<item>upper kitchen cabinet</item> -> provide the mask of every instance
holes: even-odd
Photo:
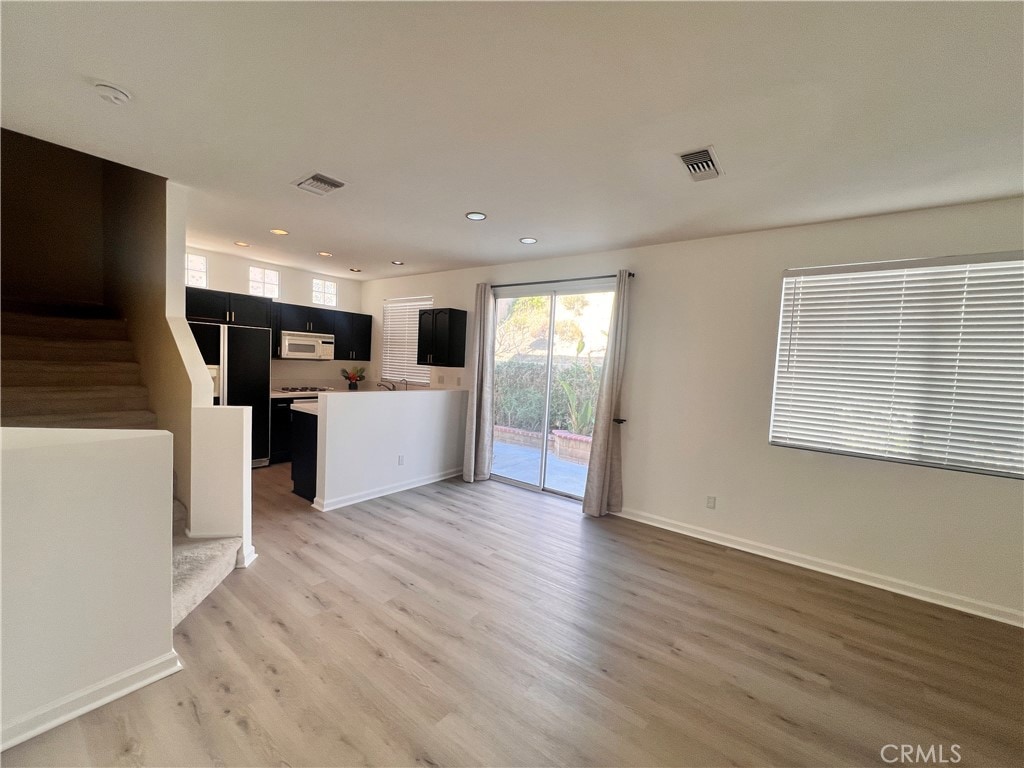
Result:
[[[346,360],[369,361],[371,357],[372,316],[342,311],[334,311],[335,360]]]
[[[271,315],[272,301],[266,298],[186,286],[186,302],[185,313],[188,320],[267,328],[271,327]]]
[[[275,326],[276,330],[330,334],[335,334],[335,311],[313,307],[280,303],[276,303],[275,311],[279,313],[280,325],[277,329],[277,320],[275,317]]]
[[[465,353],[467,318],[467,311],[451,308],[420,309],[418,333],[417,364],[446,367],[465,367]]]
[[[190,320],[203,321],[219,323],[226,323],[230,321],[228,293],[220,291],[190,287],[186,287],[185,315]]]
[[[271,299],[262,297],[238,294],[229,294],[229,309],[231,313],[231,324],[267,328],[271,328],[271,312],[273,303]]]

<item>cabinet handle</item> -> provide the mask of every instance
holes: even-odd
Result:
[[[225,314],[225,322],[230,322],[230,312],[226,311]]]

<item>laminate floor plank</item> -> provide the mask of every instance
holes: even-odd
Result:
[[[573,501],[496,483],[440,482],[322,514],[290,492],[289,464],[254,471],[253,540],[260,556],[249,569],[235,571],[175,631],[175,645],[186,669],[2,753],[4,766],[725,766],[884,766],[878,751],[886,744],[959,745],[962,766],[1024,766],[1024,630],[618,518],[588,519]]]

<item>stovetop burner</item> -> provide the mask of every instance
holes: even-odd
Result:
[[[281,387],[279,391],[286,392],[323,392],[334,391],[334,388],[330,387],[301,386],[297,387]]]

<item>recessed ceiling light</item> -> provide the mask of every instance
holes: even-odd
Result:
[[[475,221],[479,221],[483,220],[487,218],[486,214],[479,212],[472,211],[466,213],[465,216],[468,219]]]
[[[525,238],[520,238],[519,242],[526,244],[534,244],[538,242],[536,238],[524,237]]]
[[[240,241],[234,241],[234,245],[241,247],[250,247],[250,244],[246,242]]]
[[[357,268],[350,268],[349,271],[351,272],[358,273],[362,271],[361,269]]]
[[[317,252],[317,255],[321,257],[329,258],[333,257],[333,254],[329,252],[323,251],[319,252]]]
[[[398,265],[400,266],[405,264],[405,262],[403,261],[394,260],[390,262],[394,265]]]
[[[287,235],[290,233],[286,230],[282,229],[272,229],[269,231],[273,234],[282,236]]]

